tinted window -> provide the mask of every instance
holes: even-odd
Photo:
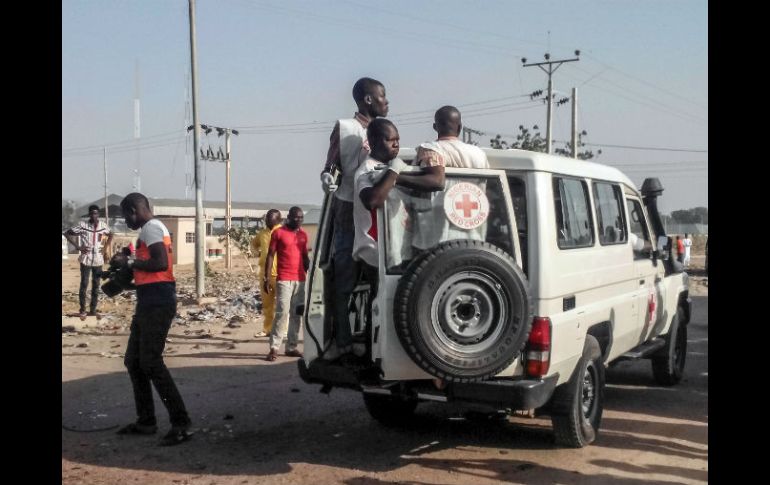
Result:
[[[591,216],[587,184],[582,180],[553,177],[553,185],[555,204],[557,239],[559,248],[565,249],[592,246],[594,242],[593,231],[593,222]]]
[[[433,192],[423,192],[395,187],[389,194],[385,207],[386,227],[386,261],[388,274],[400,274],[409,262],[420,253],[429,250],[444,241],[462,239],[485,241],[496,246],[513,255],[514,251],[511,242],[511,225],[500,179],[496,177],[471,177],[447,173],[445,190]]]
[[[596,219],[599,232],[599,241],[601,245],[618,244],[624,243],[627,239],[625,231],[624,214],[622,200],[622,193],[619,186],[601,182],[594,182],[594,198],[596,213]]]
[[[645,259],[650,257],[650,247],[651,249],[649,234],[643,210],[639,201],[632,199],[627,199],[627,205],[629,217],[630,233],[630,239],[635,259]]]

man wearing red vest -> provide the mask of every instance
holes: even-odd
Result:
[[[157,428],[151,382],[169,413],[172,428],[159,444],[165,446],[178,444],[190,438],[189,429],[191,422],[180,394],[168,369],[165,365],[162,356],[166,340],[177,307],[175,280],[173,272],[170,235],[164,224],[154,217],[147,198],[139,193],[130,193],[121,202],[121,209],[127,225],[132,230],[140,230],[136,246],[136,258],[132,260],[122,254],[115,255],[112,262],[132,268],[137,292],[137,303],[131,326],[124,362],[132,382],[136,409],[138,417],[137,421],[121,428],[117,434],[141,435],[154,434]]]

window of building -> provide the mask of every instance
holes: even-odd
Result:
[[[185,239],[186,243],[195,243],[195,233],[193,232],[186,232],[186,236]]]

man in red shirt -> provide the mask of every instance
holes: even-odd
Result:
[[[308,235],[301,227],[305,215],[301,208],[294,206],[289,211],[286,223],[272,234],[263,275],[270,275],[275,257],[277,257],[277,269],[276,288],[272,288],[270,281],[267,277],[263,277],[263,286],[266,293],[277,291],[275,317],[269,339],[270,347],[266,360],[275,361],[281,344],[287,335],[288,324],[288,338],[285,355],[292,357],[302,357],[301,353],[297,350],[298,334],[302,318],[292,310],[303,303],[306,273],[310,264],[307,245]]]

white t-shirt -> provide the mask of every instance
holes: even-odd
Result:
[[[351,119],[344,119],[338,120],[339,126],[340,145],[339,146],[342,177],[338,188],[335,192],[335,197],[343,201],[352,202],[354,198],[354,176],[362,161],[368,154],[368,150],[366,130],[356,118]]]
[[[138,238],[139,240],[144,241],[147,247],[159,242],[163,242],[165,236],[171,236],[165,226],[160,220],[154,218],[151,219],[142,226]]]
[[[413,229],[414,233],[412,244],[417,248],[424,250],[434,246],[440,242],[452,239],[463,239],[484,240],[486,233],[486,223],[475,229],[467,230],[458,228],[450,224],[444,211],[444,194],[450,190],[458,181],[447,178],[444,191],[410,199],[410,207],[414,214],[415,221]],[[489,168],[489,163],[486,155],[479,147],[465,143],[455,137],[449,137],[430,142],[423,143],[417,148],[416,162],[420,167],[440,166],[454,168],[467,168],[482,169]],[[465,182],[472,182],[484,191],[486,187],[485,181],[464,179]]]
[[[430,142],[422,143],[417,150],[416,162],[421,166],[425,167],[430,166],[439,166],[461,168],[476,168],[478,169],[489,168],[489,163],[486,155],[479,147],[465,143],[454,137],[449,137]]]
[[[102,252],[103,248],[103,244],[111,232],[103,221],[98,221],[96,228],[89,220],[79,222],[78,226],[72,227],[72,232],[79,237],[79,245],[82,249],[86,249],[86,253],[81,253],[79,257],[79,262],[84,265],[89,266],[101,266],[105,263]]]
[[[378,256],[377,237],[378,233],[377,222],[377,212],[366,208],[360,198],[361,191],[366,188],[373,187],[387,169],[387,165],[369,157],[361,164],[355,174],[354,181],[353,211],[355,234],[352,255],[354,260],[363,261],[374,267],[378,266]]]
[[[685,259],[689,259],[690,257],[690,253],[692,244],[692,240],[689,238],[684,238],[683,243],[685,251]]]

